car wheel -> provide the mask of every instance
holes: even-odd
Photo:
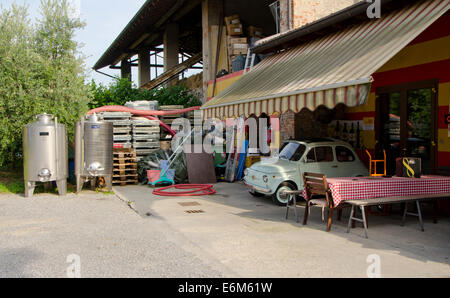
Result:
[[[293,191],[297,190],[297,186],[296,188],[293,184],[286,182],[284,183],[282,183],[276,192],[272,197],[273,202],[278,205],[281,206],[286,206],[288,202],[289,198],[290,197],[285,197],[280,194],[284,191]]]
[[[264,194],[262,194],[258,192],[254,191],[250,191],[249,193],[254,197],[264,197]]]

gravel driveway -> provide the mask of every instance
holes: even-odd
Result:
[[[140,217],[114,195],[104,195],[93,193],[85,193],[79,196],[71,195],[61,198],[51,195],[39,195],[30,200],[14,195],[0,195],[0,277],[14,278],[19,277],[43,277],[62,278],[67,277],[67,268],[72,264],[67,262],[67,256],[78,255],[81,261],[81,277],[221,277],[232,274],[204,253],[200,259],[187,251],[195,251],[196,247],[181,235],[169,230],[162,221],[155,218],[147,219]]]

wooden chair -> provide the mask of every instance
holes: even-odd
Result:
[[[367,155],[369,156],[370,162],[370,175],[373,177],[380,177],[387,176],[387,157],[386,152],[387,151],[383,150],[384,156],[384,160],[374,160],[372,156],[368,150],[366,150]],[[377,170],[377,165],[379,164],[383,164],[384,168],[384,173],[378,173]]]
[[[303,191],[284,191],[282,195],[286,197],[288,199],[287,201],[286,220],[290,219],[289,218],[289,211],[291,207],[291,203],[294,210],[295,216],[298,224],[299,220],[299,214],[297,208],[299,205],[297,199],[297,197],[303,196]]]
[[[334,210],[338,210],[338,220],[341,220],[342,209],[349,206],[345,204],[338,205],[340,206],[335,208],[331,193],[329,188],[326,176],[321,174],[309,173],[304,173],[303,177],[306,194],[307,205],[305,209],[305,213],[303,225],[307,225],[308,218],[310,211],[310,206],[318,206],[323,208],[328,209],[328,214],[327,233],[331,230],[332,223],[332,219]]]

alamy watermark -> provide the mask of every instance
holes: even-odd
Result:
[[[380,19],[381,17],[381,0],[366,0],[366,2],[371,3],[367,10],[367,14],[368,18],[373,19]]]
[[[188,119],[180,118],[174,121],[171,128],[177,133],[172,142],[172,150],[177,151],[182,145],[185,153],[197,153],[220,154],[225,153],[229,154],[249,152],[275,156],[278,155],[281,146],[280,133],[280,118],[274,118],[270,119],[264,118],[257,119],[253,118],[245,119],[243,117],[235,119],[228,119],[224,121],[217,119],[209,119],[204,121],[200,118],[195,119],[193,125]]]
[[[381,258],[380,256],[376,254],[371,254],[373,255],[369,255],[367,259],[367,264],[368,262],[369,266],[367,270],[367,277],[370,278],[381,278]]]
[[[67,278],[81,278],[81,258],[79,255],[73,254],[66,257],[66,263],[70,264],[67,268],[66,272],[67,276]]]

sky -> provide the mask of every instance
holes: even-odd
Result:
[[[108,84],[113,80],[108,77],[91,70],[94,65],[115,39],[125,27],[146,1],[147,0],[71,0],[74,9],[74,13],[79,15],[82,20],[86,22],[86,27],[78,32],[75,39],[83,45],[80,50],[87,57],[86,62],[86,66],[89,70],[89,79],[94,79],[97,83]],[[30,17],[34,19],[39,15],[39,10],[40,0],[0,0],[0,5],[7,9],[12,3],[21,4],[29,4],[29,9]],[[120,75],[120,70],[113,70],[105,68],[100,70],[110,75]],[[133,80],[136,81],[137,77],[137,72],[135,68],[133,71]]]

